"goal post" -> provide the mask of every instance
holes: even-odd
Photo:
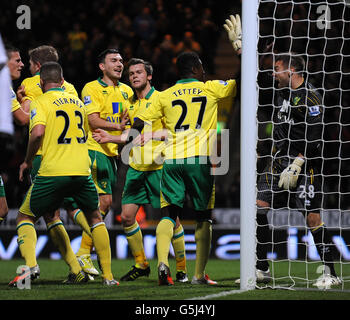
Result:
[[[256,224],[255,220],[256,216],[256,154],[257,132],[256,115],[258,102],[257,85],[257,73],[258,69],[257,60],[258,26],[258,0],[246,0],[242,2],[242,28],[241,87],[241,160],[240,164],[241,170],[241,194],[240,199],[241,207],[240,230],[241,243],[240,246],[240,280],[241,278],[240,286],[241,290],[251,290],[255,288],[256,278],[255,280],[256,242],[255,236],[256,232]]]
[[[241,186],[240,207],[241,212],[240,231],[240,290],[250,290],[257,288],[293,288],[350,290],[350,84],[350,1],[316,0],[243,0],[242,5],[241,115]],[[295,171],[295,163],[300,167],[299,178],[294,185],[278,186],[281,174],[290,164]],[[256,198],[270,205],[261,208],[257,217]],[[256,279],[256,264],[262,267],[258,275],[261,279]]]

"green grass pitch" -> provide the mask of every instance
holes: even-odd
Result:
[[[307,288],[305,263],[295,262],[289,264],[285,262],[274,262],[272,266],[276,277],[275,285],[290,286],[294,282],[284,276],[290,272],[294,277],[296,290],[276,289],[253,290],[241,293],[239,286],[234,284],[234,280],[239,278],[239,261],[209,260],[206,270],[210,277],[219,282],[218,286],[195,286],[188,283],[184,284],[175,282],[174,287],[158,286],[157,277],[156,260],[151,260],[151,277],[143,277],[131,282],[121,282],[119,286],[112,288],[103,286],[100,277],[85,284],[75,285],[66,285],[62,284],[68,273],[68,266],[61,260],[38,259],[41,274],[40,278],[32,282],[30,290],[13,288],[8,288],[8,282],[14,278],[17,267],[24,262],[20,259],[0,261],[0,300],[138,300],[185,300],[189,299],[230,300],[344,300],[350,299],[350,283],[346,280],[344,286],[330,290],[319,290],[310,283]],[[127,272],[133,263],[133,259],[119,260],[113,259],[112,264],[112,269],[116,279],[118,279]],[[319,276],[316,270],[320,263],[312,263],[308,265],[308,278],[315,280]],[[189,278],[192,278],[194,271],[194,261],[188,261],[187,265]],[[350,274],[350,269],[349,265],[343,265],[342,270],[343,274]],[[175,279],[175,262],[170,260],[173,277]]]

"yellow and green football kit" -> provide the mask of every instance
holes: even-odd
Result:
[[[109,86],[99,78],[97,80],[87,83],[82,90],[82,99],[87,109],[87,115],[95,113],[99,113],[100,118],[110,122],[119,123],[121,122],[121,117],[124,107],[127,102],[129,97],[133,95],[132,89],[127,85],[119,82],[117,86]],[[114,159],[114,157],[118,155],[118,145],[113,143],[99,144],[92,137],[91,132],[88,136],[87,144],[92,164],[92,175],[99,194],[112,194],[114,184],[116,183],[116,165]],[[120,135],[122,131],[107,131],[113,135]]]
[[[143,110],[137,116],[142,120],[151,122],[165,117],[165,126],[168,131],[168,141],[165,146],[165,159],[161,182],[161,208],[172,204],[182,207],[185,199],[185,190],[189,193],[192,199],[198,199],[193,203],[195,210],[203,211],[213,207],[214,180],[210,170],[211,166],[209,158],[214,151],[217,131],[217,114],[218,102],[227,97],[236,95],[236,84],[235,80],[222,81],[218,80],[203,82],[193,79],[181,79],[173,86],[162,92],[157,96],[147,111]]]
[[[43,94],[40,83],[40,74],[38,71],[34,76],[24,79],[21,84],[24,88],[26,96],[21,100],[25,101],[27,100],[32,102],[34,100],[39,97]],[[37,159],[35,159],[31,172],[31,177],[33,181],[40,166],[42,152],[40,147],[37,153]],[[62,88],[64,91],[77,97],[78,97],[78,94],[74,87],[70,82],[64,81]]]
[[[163,141],[151,139],[143,146],[135,146],[130,150],[129,164],[129,168],[127,172],[122,199],[122,204],[132,203],[141,205],[142,204],[152,203],[153,208],[160,208],[160,184],[161,170],[163,165],[162,154],[164,147],[164,143]],[[139,99],[135,96],[133,96],[129,99],[129,103],[127,107],[131,125],[133,125],[134,121],[138,118],[138,114],[142,109],[146,112],[159,92],[153,86],[144,99]],[[160,119],[150,123],[146,123],[142,133],[153,132],[163,130],[164,126],[162,120]]]
[[[126,177],[122,198],[122,204],[134,204],[141,205],[150,203],[153,208],[160,208],[160,185],[163,163],[163,158],[164,142],[159,140],[151,139],[143,146],[135,146],[130,150],[129,166]],[[149,265],[144,251],[142,233],[137,221],[132,225],[124,228],[130,249],[134,257],[137,268],[146,269]],[[128,112],[131,124],[132,126],[137,118],[140,111],[147,112],[153,101],[159,93],[153,86],[144,99],[137,99],[136,94],[129,99]],[[176,271],[186,273],[186,261],[184,235],[183,228],[181,224],[174,232],[174,236],[171,240],[174,249],[176,261]],[[161,118],[151,123],[146,123],[141,133],[155,132],[164,130],[164,124]]]
[[[99,199],[96,187],[91,176],[91,161],[88,153],[87,142],[88,123],[86,109],[82,101],[77,97],[66,92],[61,88],[52,88],[33,101],[30,106],[30,132],[37,125],[45,125],[45,133],[42,139],[42,159],[39,170],[34,182],[31,186],[20,209],[23,214],[39,217],[59,208],[64,198],[71,197],[86,214],[94,212],[99,209]],[[108,233],[104,223],[90,224],[92,240],[99,258],[104,278],[109,280],[113,279],[111,268],[111,257]],[[64,259],[70,267],[72,273],[77,274],[81,268],[69,244],[69,238],[60,220],[56,220],[53,224],[48,224],[48,229],[54,241],[59,247]],[[18,237],[22,240],[20,246],[21,254],[26,260],[30,257],[31,263],[35,263],[35,233],[32,223],[30,228],[23,228],[31,223],[25,221],[17,226]]]
[[[27,100],[32,101],[43,94],[40,83],[40,74],[39,72],[34,75],[35,76],[29,77],[27,78],[22,81],[21,85],[24,86],[26,96],[23,99],[23,101]],[[78,97],[78,93],[77,92],[72,84],[66,81],[65,80],[62,86],[62,89],[68,93],[72,94]]]
[[[109,86],[99,78],[99,79],[90,82],[85,85],[82,91],[82,99],[87,109],[87,114],[89,115],[93,113],[99,113],[101,119],[103,119],[109,122],[117,123],[121,123],[121,117],[124,107],[128,100],[133,94],[131,87],[120,82],[117,86]],[[98,144],[90,134],[87,143],[89,150],[95,150],[111,157],[118,155],[118,149],[115,143]],[[116,135],[120,135],[122,131],[108,131],[109,134]]]
[[[86,141],[88,128],[86,110],[81,100],[75,96],[67,93],[62,88],[55,88],[49,90],[31,103],[30,110],[30,133],[35,126],[40,124],[45,126],[45,134],[42,141],[42,158],[39,170],[33,185],[30,188],[20,209],[22,213],[30,215],[39,216],[58,208],[64,197],[75,195],[74,197],[81,207],[90,211],[94,210],[98,208],[98,196],[91,177],[90,163]]]

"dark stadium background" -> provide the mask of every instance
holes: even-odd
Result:
[[[174,59],[178,52],[192,48],[198,49],[209,78],[216,78],[217,74],[214,60],[217,53],[218,44],[223,34],[223,23],[231,11],[232,3],[208,0],[202,1],[127,1],[123,0],[79,1],[34,1],[11,1],[1,4],[0,30],[5,43],[10,43],[20,49],[22,59],[25,65],[21,78],[13,83],[15,89],[19,86],[22,80],[29,75],[28,49],[44,44],[53,45],[58,51],[66,80],[72,83],[80,94],[85,83],[96,79],[99,75],[96,56],[107,47],[115,47],[119,49],[126,64],[131,57],[139,57],[151,62],[154,66],[153,85],[159,90],[169,87],[177,81],[174,66]],[[18,183],[18,168],[24,157],[27,143],[27,128],[16,126],[16,152],[9,162],[3,175],[7,192],[7,201],[10,208],[19,208],[30,182]],[[19,30],[15,24],[19,16],[16,12],[19,5],[27,5],[31,10],[31,30]],[[120,213],[120,196],[124,180],[125,166],[118,162],[119,168],[118,186],[115,192],[114,209],[116,215]],[[236,194],[228,196],[220,191],[218,200],[223,199],[223,207],[231,206],[230,199],[234,199],[236,208],[239,206],[239,182],[234,182]],[[69,41],[72,33],[81,35],[81,41]],[[235,13],[240,11],[240,1],[236,1]],[[122,81],[128,83],[125,74]]]
[[[241,13],[241,1],[215,1],[211,0],[197,1],[140,1],[109,0],[93,1],[37,1],[9,1],[1,4],[0,32],[5,42],[9,42],[20,49],[25,66],[21,79],[14,82],[15,90],[25,77],[30,76],[28,66],[28,49],[44,44],[51,44],[58,49],[66,80],[74,84],[79,93],[86,82],[96,79],[99,75],[96,59],[97,54],[109,46],[119,48],[126,63],[132,57],[140,57],[152,62],[154,69],[153,85],[160,90],[171,86],[176,80],[174,61],[177,45],[180,51],[200,45],[200,54],[209,79],[224,79],[237,74],[237,62],[230,55],[229,46],[222,25],[230,13]],[[320,39],[325,33],[315,27],[317,16],[316,10],[319,3],[312,1],[298,5],[298,1],[292,6],[282,1],[262,1],[259,11],[261,19],[260,28],[259,53],[263,52],[275,32],[276,38],[274,51],[293,51],[310,54],[308,61],[308,71],[312,72],[310,79],[317,87],[322,87],[325,100],[325,172],[325,189],[331,194],[325,197],[324,208],[350,209],[350,176],[349,145],[350,133],[349,126],[350,116],[349,112],[350,68],[349,53],[349,7],[344,11],[344,4],[338,1],[328,1],[332,10],[332,26],[326,33],[328,40]],[[239,208],[240,186],[239,154],[240,136],[240,102],[238,97],[233,108],[226,117],[226,127],[230,129],[230,171],[225,177],[217,177],[216,192],[216,206],[220,208]],[[16,127],[16,152],[10,160],[3,174],[9,208],[18,208],[29,185],[29,181],[20,184],[18,180],[18,169],[25,153],[27,142],[27,128]],[[264,68],[269,65],[268,60],[259,74],[259,103],[264,106],[259,108],[258,119],[265,122],[270,117],[272,96],[271,83],[266,80]],[[31,30],[19,30],[15,24],[19,16],[16,12],[17,7],[23,4],[31,8]],[[121,164],[113,208],[115,216],[120,213],[120,198],[125,166]],[[263,155],[270,151],[270,143],[258,143],[258,153]],[[72,32],[76,34],[80,32],[86,40],[74,43],[68,39]],[[259,138],[266,138],[269,134],[268,128],[259,125]],[[194,39],[185,41],[185,31],[190,31]],[[293,23],[287,20],[291,17],[301,20]],[[264,166],[259,160],[258,171]],[[347,40],[342,40],[343,32]],[[278,20],[272,18],[273,13]]]

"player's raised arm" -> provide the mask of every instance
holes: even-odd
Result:
[[[230,15],[230,19],[226,19],[225,22],[226,22],[223,26],[227,32],[228,36],[229,39],[234,49],[237,54],[241,54],[242,40],[242,34],[241,21],[240,17],[237,13],[234,17],[234,15]]]

